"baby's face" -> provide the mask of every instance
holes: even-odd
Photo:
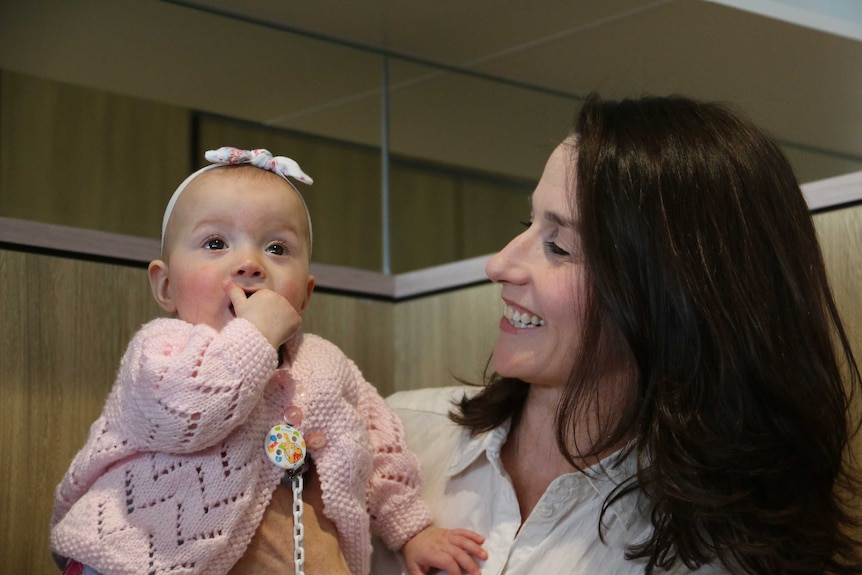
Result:
[[[313,279],[309,271],[309,231],[305,207],[297,193],[280,176],[254,168],[244,169],[215,169],[201,174],[182,193],[169,222],[165,244],[167,287],[178,317],[192,324],[206,324],[220,331],[234,316],[231,303],[223,288],[225,280],[232,280],[249,294],[264,288],[275,291],[288,300],[299,313],[303,311],[311,294]]]

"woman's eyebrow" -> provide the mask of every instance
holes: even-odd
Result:
[[[549,222],[558,226],[572,229],[576,231],[578,230],[578,226],[576,222],[568,218],[562,216],[554,212],[545,212],[544,219]]]

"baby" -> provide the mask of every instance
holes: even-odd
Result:
[[[312,294],[314,279],[309,270],[312,234],[310,217],[303,199],[287,178],[312,183],[295,162],[262,150],[223,148],[205,154],[211,164],[190,175],[178,188],[167,206],[162,225],[162,258],[149,263],[148,273],[154,299],[175,318],[158,318],[144,325],[129,344],[104,409],[57,489],[51,528],[52,553],[66,573],[136,574],[252,573],[262,569],[301,573],[304,564],[303,539],[310,549],[334,525],[338,561],[356,575],[369,573],[372,531],[393,549],[402,549],[409,573],[426,573],[433,568],[479,575],[476,559],[486,559],[481,536],[465,529],[446,530],[432,526],[429,508],[420,498],[418,460],[407,450],[400,421],[350,360],[331,342],[299,331],[302,314]],[[303,484],[309,486],[306,499],[322,502],[323,515],[304,534],[301,520]],[[322,569],[311,556],[307,567]]]

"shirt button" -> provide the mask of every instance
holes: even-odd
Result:
[[[552,506],[543,504],[536,508],[537,513],[542,517],[548,518],[548,517],[552,516],[554,510]]]

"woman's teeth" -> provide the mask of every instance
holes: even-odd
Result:
[[[509,306],[505,306],[504,315],[512,326],[518,328],[532,328],[545,325],[545,320],[525,312],[523,313],[516,310]]]

